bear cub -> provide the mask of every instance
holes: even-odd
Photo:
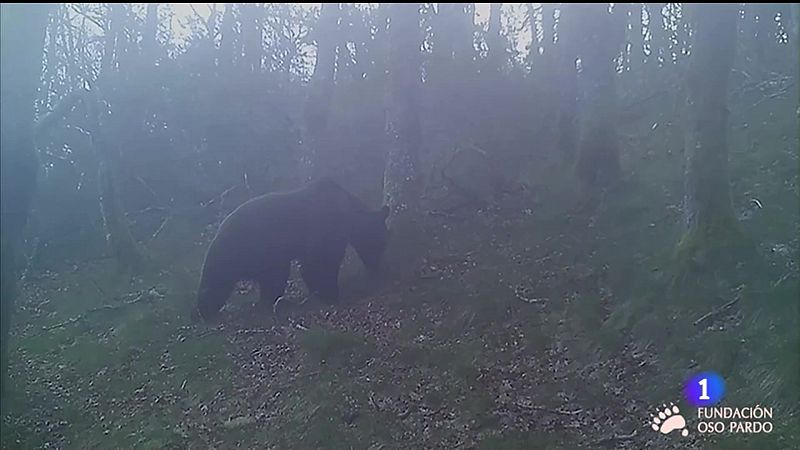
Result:
[[[258,282],[262,305],[271,305],[284,293],[290,272],[291,261],[298,260],[301,267],[301,275],[310,292],[328,303],[337,303],[339,295],[338,276],[347,245],[352,245],[367,270],[377,270],[388,240],[387,219],[390,209],[385,206],[378,210],[371,210],[361,201],[332,180],[323,179],[291,192],[265,194],[247,201],[237,208],[224,219],[206,254],[197,297],[197,310],[205,321],[215,320],[239,280]]]

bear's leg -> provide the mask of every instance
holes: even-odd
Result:
[[[305,264],[301,266],[301,275],[309,291],[313,295],[318,295],[325,302],[331,304],[337,303],[339,295],[338,282],[338,273],[339,269],[338,265],[331,267],[330,265],[326,266],[317,264]]]
[[[301,275],[309,290],[313,294],[319,295],[326,303],[333,304],[338,302],[339,296],[338,278],[341,262],[344,256],[344,244],[340,248],[337,246],[307,256],[301,263]]]
[[[290,264],[287,260],[287,262],[272,266],[265,270],[260,274],[258,282],[259,286],[260,298],[259,307],[264,309],[268,308],[271,310],[277,298],[284,294],[289,276],[290,272]]]
[[[209,321],[213,321],[217,317],[220,310],[227,301],[231,294],[237,281],[229,277],[220,278],[220,277],[213,278],[204,273],[198,294],[198,299],[197,303],[198,311],[204,320]]]

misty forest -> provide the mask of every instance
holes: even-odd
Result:
[[[2,299],[2,448],[546,449],[800,449],[800,349],[798,299],[800,232],[798,61],[798,4],[105,4],[2,4]],[[341,265],[339,303],[320,302],[300,275],[307,261],[293,263],[284,295],[271,308],[258,308],[259,283],[241,279],[214,323],[195,315],[204,257],[223,220],[243,202],[263,194],[291,191],[317,180],[332,180],[373,210],[387,206],[389,237],[380,272],[370,273],[350,246]],[[675,402],[690,423],[697,418],[682,395],[686,378],[708,369],[725,379],[724,405],[774,408],[770,434],[657,433],[650,426],[658,407]]]

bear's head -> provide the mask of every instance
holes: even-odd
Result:
[[[367,211],[358,213],[353,227],[350,231],[350,242],[353,247],[366,268],[370,271],[376,271],[380,269],[380,263],[388,242],[389,235],[389,231],[386,225],[386,221],[390,211],[388,206],[385,206],[376,211]]]

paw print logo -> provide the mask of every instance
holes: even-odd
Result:
[[[678,430],[683,437],[687,436],[689,432],[686,426],[686,422],[684,418],[680,413],[679,407],[671,403],[670,406],[662,405],[662,409],[659,409],[655,415],[651,416],[650,425],[653,430],[664,434],[668,434],[674,431]]]

